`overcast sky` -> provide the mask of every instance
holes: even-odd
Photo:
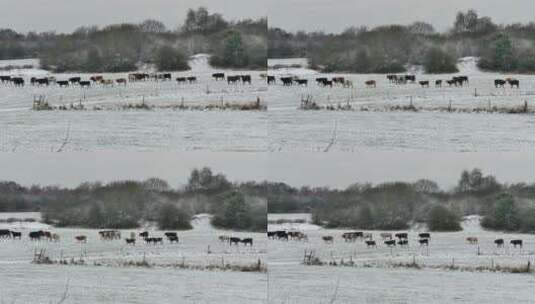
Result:
[[[122,22],[137,22],[150,18],[162,20],[171,30],[183,23],[187,9],[205,6],[212,12],[219,12],[229,19],[254,18],[268,16],[270,26],[276,26],[291,30],[322,30],[330,32],[339,32],[351,25],[355,26],[366,25],[371,26],[396,23],[407,24],[417,20],[431,22],[438,30],[446,30],[451,26],[458,10],[476,9],[483,15],[488,15],[498,23],[524,22],[535,21],[535,2],[531,0],[393,0],[337,0],[333,1],[321,0],[93,0],[89,1],[73,0],[0,0],[0,28],[8,27],[24,32],[32,30],[42,31],[55,30],[59,32],[70,32],[82,25],[104,25]]]
[[[297,187],[304,185],[344,188],[356,182],[367,182],[378,183],[392,181],[405,181],[412,182],[422,178],[427,178],[437,181],[445,190],[455,186],[463,169],[481,168],[487,174],[494,174],[501,182],[535,182],[535,172],[532,168],[535,161],[535,153],[363,153],[221,153],[203,152],[181,153],[118,153],[101,152],[97,153],[20,153],[14,154],[0,153],[0,180],[12,180],[25,185],[37,184],[48,185],[75,186],[85,181],[100,181],[107,182],[120,179],[142,180],[151,177],[161,177],[175,187],[185,184],[191,170],[196,167],[210,166],[214,172],[224,173],[231,181],[266,180],[284,182]]]
[[[340,32],[349,26],[359,26],[363,25],[372,26],[387,24],[408,24],[418,20],[426,21],[434,25],[436,29],[442,31],[448,29],[453,23],[458,10],[476,9],[482,15],[490,16],[495,22],[500,23],[522,22],[535,21],[535,1],[531,0],[401,0],[337,0],[333,1],[319,0],[271,0],[265,2],[269,5],[268,12],[270,26],[282,27],[291,31],[302,30],[321,30],[329,32]]]
[[[60,32],[70,32],[82,25],[105,25],[124,22],[139,22],[149,18],[159,20],[165,23],[169,28],[173,29],[182,24],[189,8],[196,8],[203,5],[211,12],[221,13],[228,19],[233,20],[237,19],[265,17],[267,13],[264,0],[92,0],[88,1],[78,0],[0,0],[0,28],[11,28],[22,32],[26,32],[31,30],[44,31],[54,30]]]
[[[87,153],[82,152],[66,153],[0,153],[0,180],[14,181],[27,186],[34,184],[74,187],[85,181],[99,181],[106,182],[123,179],[143,180],[152,177],[158,177],[167,180],[171,186],[175,187],[185,185],[192,169],[208,166],[216,173],[224,173],[231,181],[264,180],[265,172],[266,154],[240,153],[217,153],[203,152],[181,153],[147,153],[109,152]]]

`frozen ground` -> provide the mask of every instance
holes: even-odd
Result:
[[[0,291],[0,302],[33,303],[43,303],[56,302],[64,291],[66,282],[69,284],[68,299],[65,303],[145,303],[149,302],[166,303],[245,303],[265,303],[266,295],[266,275],[261,273],[248,273],[225,271],[192,271],[173,268],[167,265],[181,263],[201,266],[221,264],[249,265],[258,261],[266,262],[266,242],[264,233],[238,233],[218,230],[211,227],[207,216],[201,216],[193,223],[195,229],[178,233],[180,240],[180,244],[146,245],[138,238],[136,246],[126,245],[124,240],[103,241],[99,239],[97,230],[56,228],[37,223],[14,222],[10,224],[0,223],[0,229],[8,228],[23,233],[23,240],[0,240],[0,279],[4,283]],[[64,258],[85,259],[87,266],[37,265],[30,263],[35,250],[45,249],[47,255],[54,259]],[[57,243],[44,241],[30,242],[27,237],[28,232],[37,229],[47,229],[60,235],[61,241]],[[253,237],[254,247],[231,246],[218,240],[218,235],[230,235],[240,237]],[[141,261],[144,259],[158,266],[149,269],[121,267],[117,263],[128,261]],[[87,245],[75,242],[74,235],[86,235],[88,239]],[[0,214],[2,218],[14,217],[19,218],[27,218],[25,214]],[[163,236],[163,232],[148,229],[153,236]],[[121,230],[122,237],[129,236],[130,230]],[[95,262],[105,266],[92,266]]]
[[[485,272],[451,271],[434,268],[451,265],[468,267],[497,265],[506,266],[515,266],[526,265],[528,261],[535,262],[535,235],[507,234],[485,231],[479,228],[479,217],[468,217],[463,225],[465,230],[455,233],[432,233],[429,249],[421,247],[415,243],[419,229],[409,230],[410,247],[405,249],[397,248],[391,250],[381,243],[379,236],[380,231],[371,231],[378,242],[378,248],[367,248],[365,244],[359,241],[355,243],[345,243],[340,236],[345,230],[328,230],[309,224],[296,224],[270,225],[269,230],[286,229],[294,229],[304,231],[309,237],[309,242],[268,240],[269,276],[269,303],[530,303],[534,300],[529,286],[535,282],[534,275],[512,274]],[[316,256],[327,262],[333,260],[355,261],[355,267],[311,266],[303,266],[302,262],[305,250],[313,250]],[[507,242],[512,239],[522,238],[525,244],[522,250],[507,246],[503,249],[497,249],[492,245],[495,238],[504,238]],[[391,267],[395,263],[409,263],[414,260],[424,268],[417,270]],[[477,255],[477,246],[467,244],[464,239],[469,236],[479,237],[480,255]],[[324,244],[320,237],[330,235],[336,237],[333,245]],[[281,219],[280,215],[270,215],[270,220]],[[306,215],[298,215],[294,218],[306,218]],[[291,215],[282,215],[286,219],[290,219]]]
[[[455,75],[468,75],[471,84],[462,88],[449,87],[435,88],[434,81],[440,79],[449,79],[454,75],[424,75],[416,70],[417,80],[430,80],[431,88],[421,88],[418,84],[396,85],[389,83],[385,75],[321,74],[306,68],[287,68],[270,70],[268,74],[277,76],[277,85],[269,85],[269,150],[274,151],[440,151],[444,152],[473,151],[513,151],[533,149],[535,145],[535,136],[529,130],[535,122],[535,115],[524,115],[457,113],[440,112],[435,109],[451,107],[461,109],[486,108],[490,105],[509,108],[522,106],[525,100],[531,110],[535,109],[535,77],[528,75],[503,75],[478,71],[475,58],[464,58],[459,65],[460,72]],[[348,103],[357,111],[306,111],[298,110],[301,100],[308,97],[320,105],[344,105]],[[336,86],[331,89],[317,86],[314,78],[342,76],[354,83],[353,89]],[[502,88],[496,89],[493,80],[515,77],[521,81],[521,89]],[[296,76],[310,80],[308,86],[283,86],[278,78],[282,76]],[[390,112],[385,110],[393,106],[408,106],[411,102],[424,110],[417,113]],[[270,60],[269,66],[280,64],[289,65],[292,61],[286,60]],[[365,88],[365,80],[377,80],[377,88]],[[295,63],[302,63],[303,59],[297,59]]]
[[[208,57],[201,54],[190,59],[191,72],[173,73],[173,79],[180,76],[197,76],[198,83],[177,85],[176,81],[158,82],[153,81],[130,83],[125,87],[116,85],[112,87],[96,86],[84,89],[78,87],[60,88],[56,86],[42,87],[27,85],[23,88],[18,88],[8,85],[0,85],[0,146],[2,151],[45,151],[56,150],[63,146],[62,151],[139,150],[146,151],[176,150],[253,151],[265,151],[267,143],[266,113],[254,111],[218,111],[138,110],[116,110],[126,104],[144,102],[149,105],[161,106],[180,105],[203,105],[223,102],[244,103],[255,102],[259,97],[262,102],[266,102],[267,86],[258,71],[234,71],[213,69],[208,64]],[[43,95],[50,104],[59,106],[82,103],[88,110],[96,106],[105,109],[100,111],[30,111],[34,98]],[[80,76],[84,79],[88,80],[91,74],[65,74],[53,75],[44,70],[34,69],[24,69],[8,72],[0,70],[0,75],[23,76],[28,84],[32,76],[53,76],[60,80],[65,80],[72,76]],[[241,74],[250,74],[252,78],[252,85],[228,85],[226,81],[213,81],[211,75],[216,72],[223,72],[228,75]],[[103,74],[106,79],[127,78],[127,73]],[[0,66],[18,62],[0,62]]]

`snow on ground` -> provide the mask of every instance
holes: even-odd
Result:
[[[42,227],[60,235],[61,242],[30,241],[27,236],[29,232],[37,228],[36,223],[15,222],[10,224],[2,223],[0,227],[22,232],[23,240],[0,240],[0,280],[4,282],[0,291],[0,302],[35,303],[48,303],[58,299],[63,292],[65,283],[69,282],[69,299],[64,303],[145,303],[153,301],[160,303],[249,303],[265,303],[266,293],[266,275],[261,273],[253,273],[210,271],[194,271],[163,267],[157,267],[148,269],[118,267],[118,263],[133,261],[138,262],[145,259],[150,263],[162,266],[181,263],[200,266],[225,264],[240,265],[249,265],[260,260],[266,264],[267,245],[265,233],[250,233],[225,231],[212,228],[208,216],[199,216],[193,222],[194,230],[178,232],[180,244],[146,245],[138,238],[135,246],[126,245],[124,240],[100,241],[97,230],[85,229]],[[89,266],[35,265],[30,263],[33,257],[34,251],[43,249],[53,259],[78,259],[82,256]],[[251,237],[255,240],[253,246],[230,246],[217,238],[221,235],[228,235],[242,238]],[[75,235],[85,235],[89,238],[87,244],[76,243]],[[121,230],[122,238],[129,237],[130,232],[140,232],[140,230]],[[148,229],[149,233],[154,236],[163,236],[163,231]],[[16,217],[25,219],[25,215],[0,214],[2,218]],[[95,261],[106,266],[92,266]],[[31,289],[32,293],[24,292]]]
[[[112,150],[119,151],[205,150],[220,151],[265,151],[267,140],[267,113],[254,111],[212,111],[146,110],[117,110],[113,109],[129,103],[144,103],[161,106],[185,104],[190,105],[210,104],[223,102],[240,103],[253,102],[259,98],[266,103],[267,86],[258,71],[238,71],[213,69],[208,63],[208,55],[200,54],[192,57],[190,61],[191,71],[177,73],[173,73],[173,79],[180,76],[197,76],[198,83],[178,85],[176,81],[158,82],[153,81],[130,83],[125,87],[116,85],[112,87],[96,86],[83,89],[79,87],[60,88],[54,85],[43,87],[27,85],[23,88],[16,88],[10,85],[0,84],[0,151],[54,151],[62,147],[62,151],[93,151]],[[82,103],[90,110],[96,105],[109,110],[97,111],[31,111],[32,101],[39,96],[44,96],[50,104],[59,106]],[[0,70],[0,75],[15,75],[25,77],[27,84],[33,76],[54,76],[58,81],[81,75],[83,79],[89,79],[90,74],[62,74],[54,75],[42,70],[30,69],[7,72]],[[214,72],[223,72],[228,75],[247,74],[252,75],[252,85],[228,85],[226,81],[214,81],[211,76]],[[126,73],[103,74],[107,79],[127,78]]]
[[[452,108],[471,109],[491,106],[510,107],[521,107],[526,100],[530,109],[535,109],[535,77],[528,75],[515,75],[480,72],[475,58],[462,58],[459,64],[460,72],[454,75],[468,75],[471,84],[462,88],[449,87],[435,88],[434,81],[440,79],[450,79],[453,75],[433,75],[417,74],[417,80],[431,80],[431,88],[422,88],[417,84],[397,85],[389,83],[385,75],[333,74],[322,74],[305,68],[269,70],[269,74],[277,77],[277,84],[269,86],[269,151],[440,151],[444,152],[532,150],[535,146],[535,135],[529,131],[535,122],[535,115],[521,115],[470,113],[456,113],[438,112],[433,109],[448,107],[451,101]],[[366,108],[371,111],[306,111],[298,110],[301,100],[309,96],[320,105],[344,105],[348,102],[356,109]],[[342,76],[354,83],[353,89],[336,86],[332,89],[317,86],[314,78]],[[494,80],[514,77],[521,81],[521,89],[494,88]],[[310,80],[308,86],[283,86],[279,80],[280,76],[296,76]],[[392,106],[408,106],[411,102],[417,107],[428,109],[417,113],[383,112]],[[368,80],[377,80],[377,88],[366,88],[364,83]],[[292,64],[287,59],[285,64]]]
[[[485,231],[480,228],[478,216],[470,216],[463,223],[465,230],[454,233],[432,233],[429,249],[416,245],[417,233],[423,230],[408,230],[411,247],[403,249],[398,247],[391,250],[381,243],[379,235],[382,231],[370,231],[378,242],[378,248],[367,248],[363,242],[345,243],[341,237],[342,233],[350,230],[334,229],[325,229],[309,224],[309,228],[301,224],[269,225],[268,230],[289,229],[299,229],[308,235],[309,242],[268,240],[269,277],[269,303],[508,303],[531,303],[532,293],[527,291],[535,279],[533,275],[496,273],[486,272],[452,271],[430,268],[416,270],[391,267],[396,263],[410,263],[414,259],[419,265],[431,267],[455,265],[468,267],[497,265],[506,266],[517,266],[526,265],[528,261],[535,262],[535,235],[511,234]],[[301,265],[305,250],[312,251],[323,261],[353,260],[357,267],[308,266]],[[524,249],[516,249],[511,246],[501,249],[494,248],[493,241],[497,238],[504,238],[508,244],[510,239],[524,239]],[[469,236],[479,237],[480,255],[477,255],[477,246],[467,244],[464,239]],[[321,236],[330,235],[336,237],[333,245],[327,245],[321,240]],[[281,218],[290,219],[292,215],[282,215],[274,214],[269,216],[271,221]],[[303,219],[303,215],[297,215],[295,219]]]

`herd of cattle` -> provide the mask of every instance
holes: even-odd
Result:
[[[323,87],[328,87],[332,88],[337,85],[346,88],[354,88],[353,81],[349,80],[344,77],[334,77],[330,78],[324,77],[319,77],[315,79],[317,85]],[[440,88],[446,83],[449,87],[463,87],[469,85],[469,76],[455,76],[450,79],[444,80],[440,79],[434,81],[435,87]],[[392,84],[403,85],[410,83],[416,83],[416,75],[395,75],[391,74],[386,76],[387,80]],[[295,85],[304,86],[308,86],[308,79],[301,78],[296,76],[287,76],[279,78],[283,86],[291,86]],[[496,79],[493,85],[497,88],[504,88],[507,83],[513,88],[520,88],[520,80],[512,78],[508,78],[506,79]],[[377,88],[377,80],[368,80],[364,82],[366,87],[371,88]],[[430,88],[431,81],[427,80],[422,80],[417,83],[423,88]],[[268,85],[273,85],[277,83],[277,80],[275,76],[267,76]]]
[[[108,86],[121,85],[126,86],[128,82],[132,83],[144,81],[172,81],[173,77],[171,73],[130,73],[127,78],[106,79],[103,75],[95,75],[91,76],[87,79],[77,76],[66,79],[59,80],[52,76],[46,77],[31,77],[29,83],[33,86],[46,86],[55,85],[61,88],[64,88],[72,86],[83,87],[81,88],[99,85],[107,87]],[[252,84],[252,79],[251,75],[231,75],[225,76],[225,73],[212,73],[212,79],[216,81],[222,80],[226,80],[228,84]],[[26,83],[25,79],[23,77],[15,76],[0,76],[0,83],[6,85],[12,85],[16,87],[24,87]],[[190,76],[186,77],[176,77],[175,80],[178,84],[192,84],[197,82],[198,78],[195,76]]]
[[[245,245],[244,246],[250,245],[252,248],[253,244],[253,239],[251,238],[241,238],[224,235],[220,235],[222,236],[219,236],[219,240],[226,243],[228,242],[231,247],[233,244],[238,245],[241,243]]]
[[[147,244],[164,244],[164,238],[171,244],[174,243],[179,243],[179,238],[177,232],[165,232],[164,236],[152,236],[148,231],[144,231],[137,234],[135,232],[131,232],[128,237],[123,238],[127,245],[135,245],[138,237]],[[28,235],[29,240],[34,241],[38,241],[43,240],[48,241],[59,242],[60,238],[59,234],[43,230],[29,232]],[[230,246],[242,244],[252,246],[253,246],[253,238],[239,238],[231,236],[222,235],[218,237],[220,241],[228,243]],[[103,230],[98,232],[99,239],[103,241],[122,240],[121,232],[117,230]],[[22,232],[5,229],[0,229],[0,240],[7,239],[22,240]],[[75,235],[74,240],[80,243],[87,243],[88,239],[88,235]]]
[[[40,240],[59,242],[60,240],[60,235],[49,231],[42,230],[32,231],[27,234],[30,241],[42,241]],[[117,230],[104,230],[98,232],[100,240],[104,241],[119,240],[121,239],[121,232]],[[1,229],[0,232],[0,239],[15,239],[22,240],[22,232],[5,229]],[[138,234],[143,239],[145,243],[150,244],[163,244],[163,237],[149,237],[149,232],[145,231]],[[166,238],[170,243],[179,242],[178,236],[176,232],[165,232],[164,234]],[[125,239],[126,244],[135,245],[136,243],[136,234],[131,231],[130,237]],[[77,235],[73,238],[78,242],[83,243],[87,243],[88,239],[88,235]]]
[[[354,231],[352,232],[346,232],[341,235],[341,238],[346,242],[355,242],[358,240],[364,241],[367,247],[372,247],[377,248],[377,242],[374,238],[373,233],[358,231]],[[300,231],[292,231],[281,230],[277,231],[267,231],[268,239],[290,241],[288,240],[304,241],[308,241],[308,236],[304,233]],[[382,241],[387,247],[393,247],[397,245],[403,247],[409,246],[409,233],[395,233],[395,234],[384,232],[379,234]],[[420,246],[429,246],[431,239],[431,233],[418,233],[417,240]],[[331,235],[325,235],[320,238],[327,244],[334,244],[335,237]],[[523,247],[523,240],[519,239],[514,239],[509,242],[514,248]],[[478,237],[466,237],[466,242],[471,245],[475,245],[479,244]],[[499,248],[503,248],[506,243],[504,239],[495,239],[494,244]]]

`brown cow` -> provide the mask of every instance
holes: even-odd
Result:
[[[365,82],[366,86],[369,88],[371,87],[376,88],[376,81],[374,80],[369,80]]]

